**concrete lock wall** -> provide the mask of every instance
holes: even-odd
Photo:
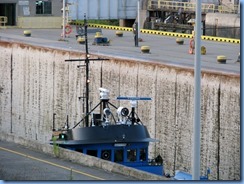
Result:
[[[53,125],[53,116],[55,112],[55,128],[60,128],[64,126],[68,115],[71,128],[83,117],[83,100],[77,99],[84,94],[84,69],[77,69],[78,62],[64,62],[65,59],[74,58],[84,58],[84,54],[74,52],[51,49],[16,43],[0,42],[0,131],[11,135],[15,135],[26,139],[48,144],[51,137]],[[165,172],[173,175],[175,170],[183,170],[191,173],[191,159],[193,112],[194,76],[192,70],[182,69],[149,62],[145,63],[136,61],[112,58],[108,61],[90,61],[90,90],[91,108],[99,102],[99,86],[110,90],[110,102],[116,105],[131,107],[128,101],[119,102],[114,99],[119,95],[140,96],[147,96],[152,97],[153,101],[138,102],[138,108],[137,112],[144,125],[148,126],[150,136],[156,138],[161,141],[150,145],[150,155],[154,157],[159,154],[164,158]],[[202,77],[201,120],[201,174],[205,174],[207,167],[211,169],[210,180],[240,180],[240,76],[202,72]]]

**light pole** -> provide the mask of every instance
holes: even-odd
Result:
[[[140,37],[140,0],[138,0],[138,5],[137,3],[138,8],[137,6],[138,9],[137,14],[138,12],[137,18],[138,16],[138,26],[137,24],[138,28],[137,26],[138,34],[138,40]]]
[[[193,154],[192,161],[192,180],[200,180],[200,150],[201,124],[201,0],[197,0],[196,3],[196,9],[195,30],[195,48],[194,69],[194,114],[193,135],[193,141],[192,156]]]
[[[63,41],[65,38],[65,0],[63,0],[63,22],[62,33]]]

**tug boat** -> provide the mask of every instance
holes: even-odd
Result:
[[[158,175],[163,176],[164,173],[163,168],[163,161],[160,155],[153,159],[149,159],[148,148],[150,142],[157,142],[156,139],[151,138],[146,127],[142,123],[135,111],[138,100],[151,100],[151,98],[145,97],[117,97],[117,100],[129,100],[131,105],[131,110],[125,107],[117,107],[109,102],[109,90],[103,88],[99,88],[100,92],[100,102],[78,123],[70,129],[67,124],[65,129],[57,130],[53,131],[52,139],[50,143],[59,145],[60,147],[80,152],[88,155],[93,156],[130,167],[152,173]],[[87,116],[91,116],[91,120],[88,126],[78,127],[81,122],[85,122]],[[115,108],[117,116],[113,115],[111,108]],[[100,106],[100,113],[93,112]]]
[[[87,25],[86,15],[84,15],[84,30],[86,54],[86,59],[70,59],[64,61],[85,61],[85,65],[80,65],[76,67],[86,67],[86,93],[85,97],[86,103],[86,110],[85,117],[73,127],[69,129],[68,118],[67,119],[66,124],[63,128],[56,130],[53,119],[53,128],[52,139],[50,140],[50,144],[55,144],[61,147],[106,160],[158,175],[163,176],[164,172],[163,167],[163,158],[159,155],[153,159],[149,159],[148,148],[150,142],[157,142],[156,139],[151,138],[146,127],[142,123],[135,111],[138,100],[151,100],[151,98],[145,97],[117,97],[117,100],[130,100],[131,106],[131,111],[125,107],[117,107],[109,102],[109,90],[103,88],[99,88],[100,94],[100,101],[93,109],[89,111],[89,61],[110,60],[108,59],[104,58],[91,59],[88,51],[87,32],[88,23]],[[115,108],[117,115],[117,119],[113,112],[111,108]],[[100,33],[96,38],[102,38]],[[100,107],[99,111],[95,109]]]

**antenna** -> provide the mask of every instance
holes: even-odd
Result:
[[[135,101],[140,100],[152,100],[152,98],[150,97],[126,97],[120,96],[122,97],[117,97],[117,100],[137,100]]]
[[[86,75],[86,92],[85,96],[86,102],[86,111],[85,122],[87,128],[89,124],[89,93],[89,82],[90,84],[89,75],[89,62],[92,61],[108,60],[110,59],[100,58],[94,59],[90,59],[90,57],[88,49],[87,31],[88,23],[87,25],[86,14],[84,14],[84,19],[85,35],[85,44],[86,54],[86,58],[84,59],[69,59],[64,61],[68,61],[70,62],[77,61],[85,61]],[[79,65],[76,67],[80,68],[81,67],[85,65]]]
[[[136,122],[135,113],[135,109],[137,106],[137,101],[140,100],[152,100],[152,98],[148,97],[126,97],[120,96],[122,97],[117,97],[117,100],[130,100],[132,110],[131,111],[132,124],[134,124]]]

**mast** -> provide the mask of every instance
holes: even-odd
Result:
[[[90,116],[89,107],[89,82],[90,84],[89,75],[89,62],[91,61],[95,61],[108,60],[110,59],[100,58],[94,59],[90,59],[90,57],[88,49],[88,45],[87,30],[88,25],[87,23],[86,14],[84,14],[84,26],[85,30],[84,34],[85,38],[85,48],[86,54],[85,59],[69,59],[64,61],[72,61],[70,62],[77,61],[85,61],[85,65],[79,65],[77,66],[78,68],[83,67],[85,67],[86,71],[86,77],[85,88],[86,90],[85,97],[78,97],[79,99],[81,98],[85,98],[86,100],[86,109],[85,122],[85,126],[88,127],[89,125],[89,114]],[[75,127],[80,123],[81,123],[83,119],[77,123],[74,127]]]
[[[85,62],[86,68],[86,98],[85,96],[86,100],[86,117],[85,121],[86,123],[86,127],[88,127],[89,121],[89,116],[87,115],[89,112],[89,81],[90,83],[89,78],[89,55],[88,48],[87,33],[87,27],[86,14],[84,14],[84,19],[85,35],[85,40],[86,56]]]

